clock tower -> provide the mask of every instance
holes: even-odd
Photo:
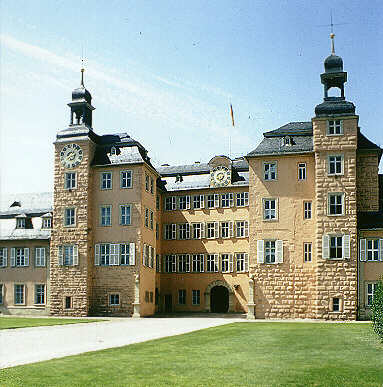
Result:
[[[89,314],[90,302],[92,291],[92,272],[91,255],[92,237],[91,200],[92,174],[91,163],[93,159],[95,148],[95,135],[92,128],[92,112],[94,108],[91,104],[91,93],[84,87],[83,70],[82,68],[81,86],[72,91],[72,100],[68,105],[70,109],[70,122],[68,128],[57,132],[55,144],[54,194],[53,227],[51,241],[51,255],[50,274],[51,300],[51,315],[85,316]]]

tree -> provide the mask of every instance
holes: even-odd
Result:
[[[378,284],[376,291],[375,289],[373,301],[371,309],[372,313],[372,319],[373,329],[375,332],[380,338],[383,343],[383,275]]]

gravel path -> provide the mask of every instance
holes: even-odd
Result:
[[[0,330],[0,368],[4,368],[56,358],[109,348],[117,347],[163,337],[170,336],[240,321],[238,318],[209,318],[205,317],[183,318],[176,318],[158,318],[126,319],[118,318],[103,322],[51,326]]]

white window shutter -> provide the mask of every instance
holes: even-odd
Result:
[[[379,242],[379,260],[382,261],[383,261],[383,239],[380,239]]]
[[[229,254],[229,271],[232,272],[234,271],[234,263],[233,254]]]
[[[201,263],[202,263],[201,272],[204,272],[205,264],[205,256],[206,255],[202,254],[202,258]]]
[[[3,266],[6,267],[7,265],[7,254],[8,250],[7,248],[3,248]]]
[[[283,240],[276,240],[276,263],[283,263]]]
[[[15,248],[11,248],[11,266],[14,267],[15,267],[16,263],[16,259],[15,258],[16,254],[16,250]]]
[[[156,250],[153,246],[152,248],[152,262],[151,260],[152,266],[150,267],[155,268],[156,266],[156,261],[155,263],[156,257]]]
[[[110,261],[109,259],[110,265],[118,265],[119,263],[119,244],[110,244]]]
[[[186,239],[190,239],[190,223],[187,223],[186,226]]]
[[[244,255],[244,271],[247,272],[249,271],[249,255],[250,254],[246,253]]]
[[[214,231],[215,235],[214,236],[215,238],[219,238],[220,235],[219,230],[220,232],[219,227],[219,222],[214,222]]]
[[[350,235],[343,235],[342,239],[343,249],[343,258],[346,259],[350,259]]]
[[[249,236],[249,223],[250,222],[246,221],[244,223],[244,236],[247,237]]]
[[[234,206],[234,197],[233,193],[229,193],[229,206],[232,207]]]
[[[191,256],[192,255],[188,254],[185,256],[187,257],[186,272],[190,272],[190,262]]]
[[[330,239],[329,235],[325,234],[322,238],[322,258],[325,259],[329,259],[330,253],[330,249],[329,245],[330,243]]]
[[[201,231],[200,230],[201,239],[204,239],[205,237],[205,223],[201,222],[203,223],[200,223]]]
[[[200,208],[204,208],[205,207],[204,200],[204,195],[200,195]]]
[[[129,243],[129,251],[130,261],[130,265],[135,265],[135,243]]]
[[[75,245],[73,247],[73,265],[76,266],[79,264],[79,260],[78,247],[79,246]]]
[[[229,234],[232,239],[234,236],[234,223],[235,222],[231,221],[229,223]]]
[[[59,246],[58,249],[58,264],[61,266],[63,266],[63,246]]]
[[[25,264],[25,266],[29,266],[29,250],[30,252],[29,248],[24,248]]]
[[[186,197],[186,209],[190,209],[191,205],[191,197],[192,196],[188,195]]]
[[[219,270],[219,256],[218,254],[214,254],[214,266],[215,264],[214,272],[218,272]]]
[[[171,239],[175,239],[173,240],[177,239],[177,224],[171,224]]]
[[[177,270],[176,263],[177,265],[176,259],[176,255],[172,255],[172,272],[177,272]]]
[[[40,257],[40,262],[41,266],[46,266],[46,248],[42,248],[40,251],[41,256]]]
[[[96,244],[95,247],[95,265],[99,266],[100,264],[100,244]]]
[[[264,263],[264,240],[258,240],[257,243],[257,263]]]
[[[220,205],[219,194],[214,194],[214,208],[218,208]]]

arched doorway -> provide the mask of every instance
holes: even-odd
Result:
[[[228,289],[224,286],[215,286],[211,289],[210,294],[210,302],[211,312],[216,313],[224,313],[228,312],[229,306],[229,293]]]

